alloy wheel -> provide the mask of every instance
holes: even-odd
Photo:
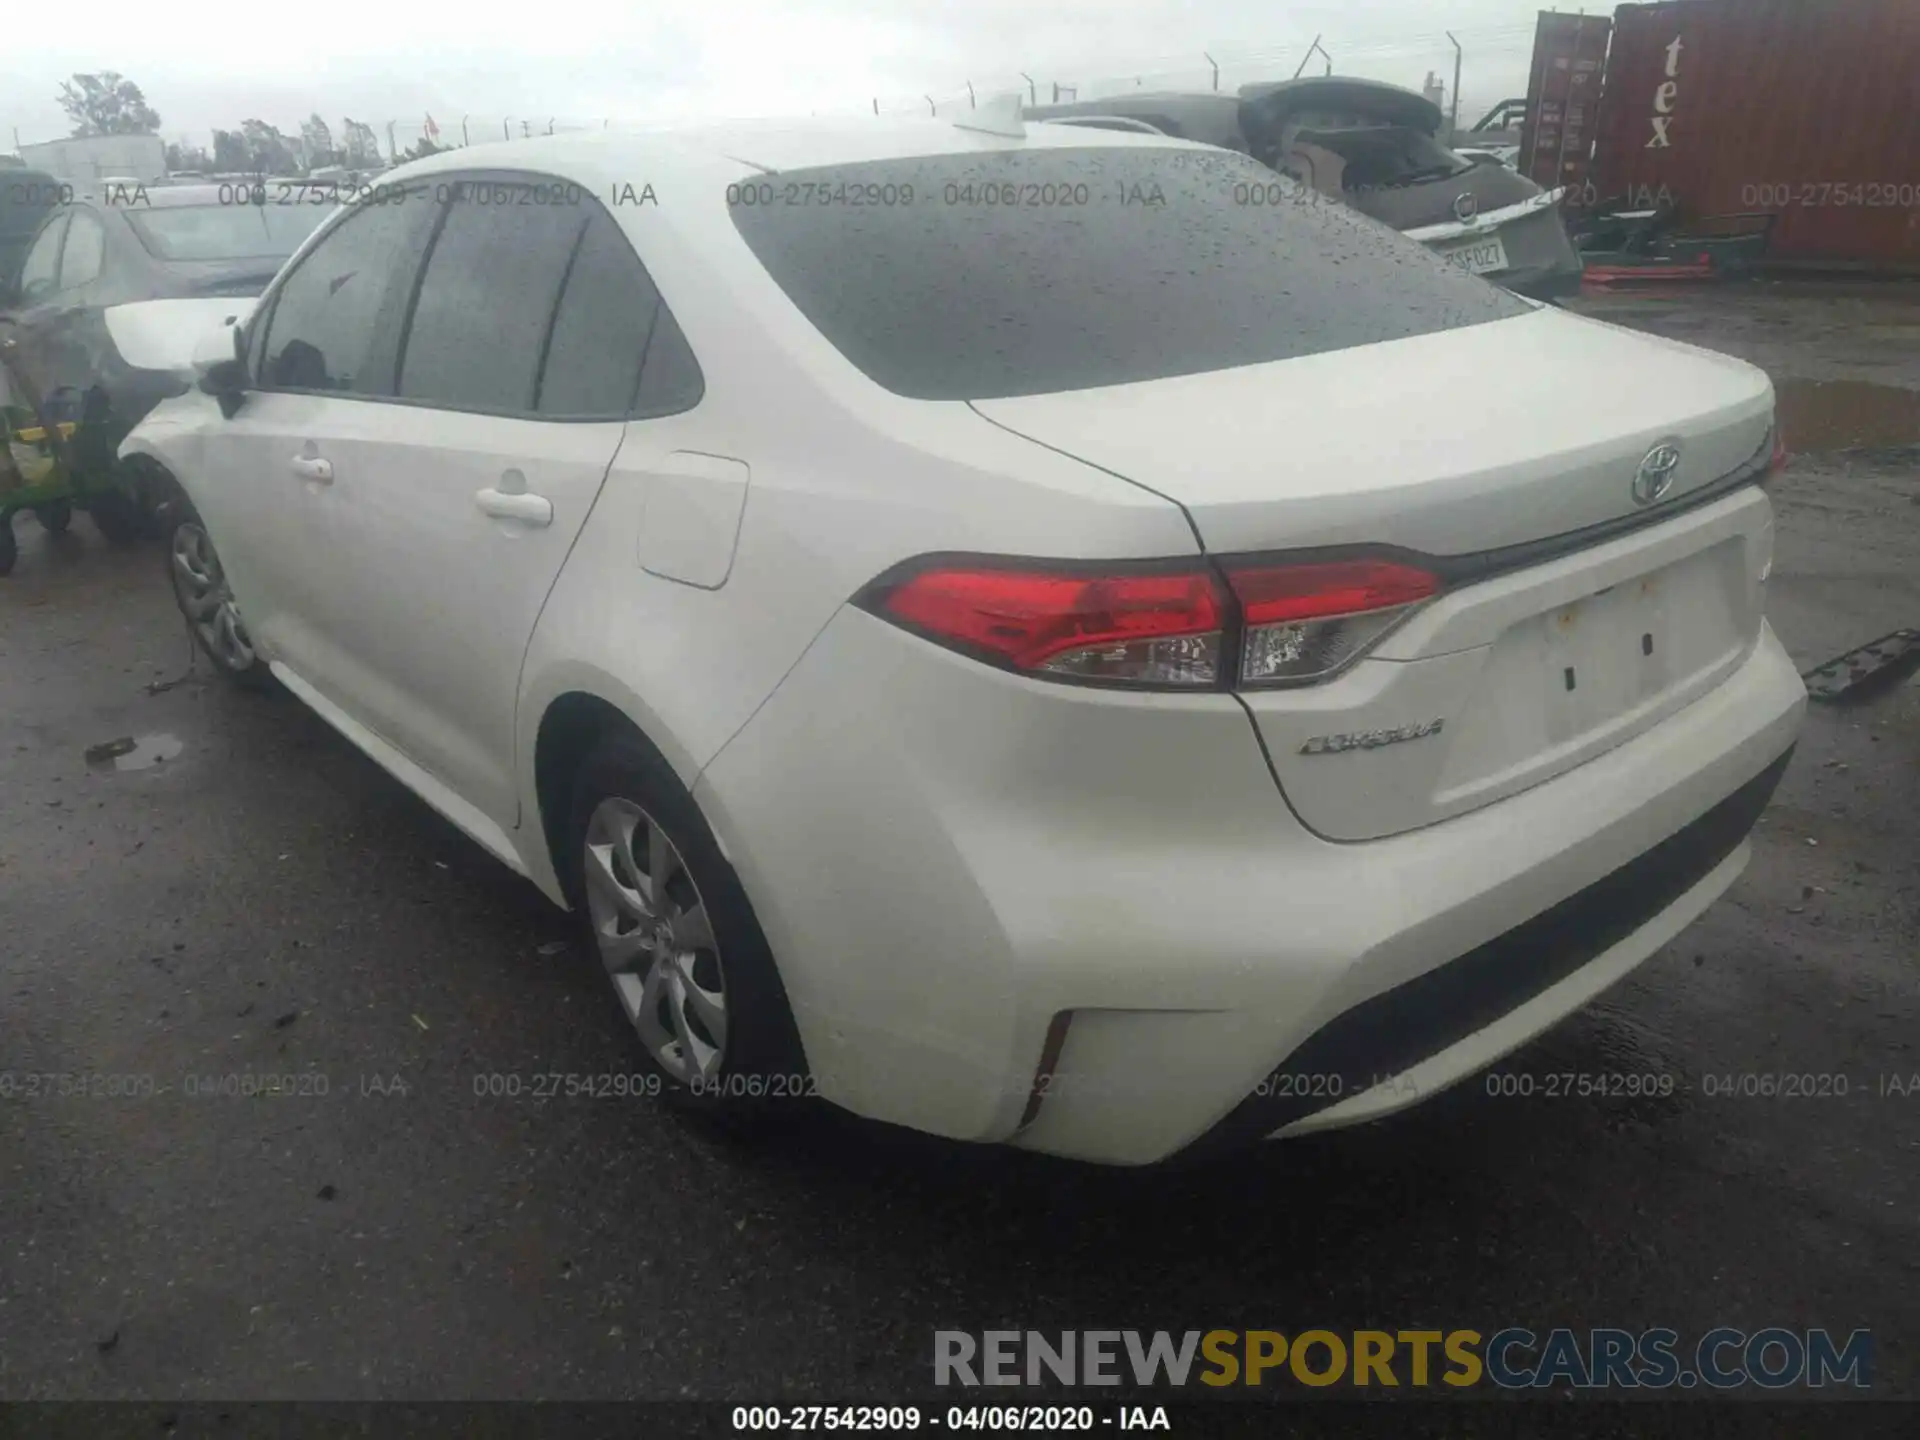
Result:
[[[191,625],[212,655],[231,670],[244,671],[255,663],[256,655],[211,541],[202,527],[188,520],[175,527],[170,565],[176,594]]]
[[[677,846],[656,821],[634,802],[613,796],[602,801],[591,814],[584,839],[583,867],[588,911],[601,959],[639,1036],[660,1068],[684,1084],[695,1085],[717,1078],[726,1058],[728,1003],[723,969],[707,906]]]

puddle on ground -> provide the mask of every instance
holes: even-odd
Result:
[[[1815,381],[1787,380],[1776,384],[1777,410],[1789,448],[1794,452],[1897,447],[1920,444],[1920,391],[1860,381]]]
[[[153,734],[137,737],[124,737],[87,748],[86,758],[89,768],[98,771],[139,771],[148,769],[177,757],[185,747],[178,738],[165,734]]]

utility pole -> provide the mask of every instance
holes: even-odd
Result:
[[[1024,72],[1015,72],[1020,74],[1023,79],[1026,79],[1029,85],[1030,103],[1037,104],[1037,89],[1032,77]]]
[[[1457,140],[1459,109],[1459,93],[1461,77],[1462,55],[1462,48],[1452,32],[1446,31],[1447,37],[1455,49],[1455,63],[1450,103],[1449,144]]]
[[[1210,54],[1203,52],[1203,56],[1212,67],[1212,89],[1217,92],[1219,88],[1219,65]]]

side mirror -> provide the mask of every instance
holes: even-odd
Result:
[[[199,389],[217,398],[224,416],[230,418],[237,412],[243,399],[247,381],[242,331],[238,325],[225,324],[203,336],[194,349],[192,363]]]

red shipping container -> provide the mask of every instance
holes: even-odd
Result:
[[[1592,203],[1595,195],[1587,181],[1611,24],[1609,18],[1542,11],[1539,15],[1517,169],[1544,189],[1567,188],[1563,207],[1574,211]]]
[[[1616,9],[1592,171],[1602,198],[1623,196],[1636,208],[1671,201],[1687,222],[1758,211],[1775,216],[1767,260],[1920,272],[1920,0],[1671,0]]]

